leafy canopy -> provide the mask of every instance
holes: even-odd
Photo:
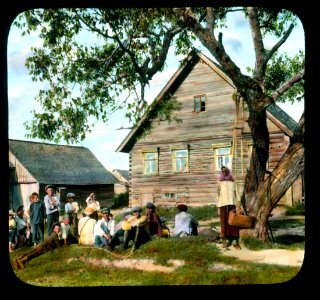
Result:
[[[19,15],[14,25],[18,27],[24,35],[36,30],[43,43],[41,47],[31,49],[33,53],[25,62],[32,80],[44,82],[45,88],[39,91],[36,99],[41,105],[42,111],[33,111],[34,119],[29,123],[25,123],[26,128],[30,133],[28,137],[59,141],[63,139],[70,144],[85,139],[86,133],[91,131],[96,121],[100,120],[107,123],[111,114],[120,109],[125,110],[127,119],[135,125],[144,113],[148,112],[149,107],[144,94],[145,88],[156,73],[164,70],[169,48],[173,46],[175,55],[187,55],[194,48],[195,36],[186,23],[181,20],[174,8],[139,8],[103,9],[95,9],[36,9],[27,11]],[[267,90],[273,90],[304,64],[302,52],[293,59],[278,55],[272,59],[266,70],[265,85]],[[285,29],[288,22],[295,21],[292,13],[286,11],[259,9],[259,19],[263,35],[271,33],[279,37]],[[170,119],[172,110],[178,110],[182,107],[173,99],[167,97],[157,107],[157,113],[152,115],[153,118]],[[226,27],[229,14],[242,8],[221,8],[214,8],[214,22],[210,23],[215,28]],[[206,8],[193,8],[193,12],[201,26],[208,27]],[[290,97],[301,93],[301,85],[291,92]],[[92,43],[92,35],[96,39]]]

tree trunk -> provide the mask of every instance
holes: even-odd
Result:
[[[303,171],[305,159],[304,154],[304,147],[302,143],[298,142],[294,142],[289,147],[284,155],[274,170],[259,186],[255,197],[255,201],[248,207],[248,213],[256,218],[257,220],[254,230],[252,234],[263,241],[267,241],[267,222],[272,210],[289,188]]]

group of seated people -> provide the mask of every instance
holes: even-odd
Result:
[[[111,251],[118,246],[123,249],[127,249],[130,241],[134,242],[132,249],[136,249],[152,239],[164,237],[167,238],[170,236],[170,230],[166,225],[166,219],[159,216],[153,203],[149,202],[146,205],[146,214],[142,216],[142,208],[138,206],[132,208],[132,214],[124,216],[117,229],[115,229],[115,223],[109,209],[107,208],[101,210],[102,216],[101,220],[97,221],[93,227],[94,245],[103,247]],[[187,212],[188,208],[184,203],[177,206],[179,212],[175,217],[175,225],[173,237],[180,237],[192,235],[198,235],[197,226],[198,226],[198,222],[191,214]],[[86,234],[82,234],[83,240],[81,238],[81,231],[83,231],[83,226],[79,227],[80,243],[91,244],[92,241],[85,241]],[[84,224],[90,219],[90,215],[81,222]],[[93,232],[91,229],[89,235]],[[91,216],[91,220],[95,218]]]
[[[63,217],[62,223],[58,222],[53,225],[53,232],[44,242],[38,245],[31,252],[27,253],[13,261],[13,267],[19,269],[23,268],[28,261],[33,258],[58,246],[78,243],[79,245],[96,246],[112,251],[117,247],[124,250],[128,248],[130,241],[132,241],[132,250],[137,249],[142,245],[155,238],[166,238],[171,237],[170,230],[166,225],[166,219],[157,214],[155,205],[149,201],[146,205],[146,215],[141,215],[142,209],[140,206],[133,207],[130,214],[123,214],[121,221],[117,225],[109,208],[104,208],[100,210],[101,218],[100,218],[97,210],[89,206],[84,210],[85,216],[80,219],[78,223],[78,239],[71,231],[69,223],[69,218],[67,214]],[[185,204],[179,204],[177,208],[179,212],[175,215],[175,224],[173,237],[180,237],[192,235],[198,235],[197,228],[198,222],[191,214],[187,212],[188,208]]]

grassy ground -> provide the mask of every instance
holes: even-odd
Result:
[[[207,241],[203,236],[176,239],[163,239],[153,240],[132,253],[130,249],[123,251],[117,250],[110,252],[98,248],[75,245],[63,246],[42,255],[31,260],[23,270],[14,271],[16,276],[22,281],[31,285],[49,287],[116,286],[199,285],[234,285],[257,284],[270,284],[286,282],[296,276],[301,267],[295,267],[244,262],[232,257],[224,256],[216,243]],[[276,248],[303,249],[305,241],[288,240],[284,243],[280,238],[274,243],[262,243],[258,241],[244,238],[241,242],[248,247],[257,249]],[[215,207],[210,207],[190,208],[190,212],[200,221],[206,221],[211,227],[210,220],[217,219],[217,212]],[[304,218],[298,220],[294,219],[276,220],[272,222],[272,227],[288,227],[304,224]],[[158,208],[158,213],[172,222],[177,209]],[[27,251],[31,251],[27,246],[10,253],[10,258],[12,259]]]

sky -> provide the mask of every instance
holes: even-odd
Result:
[[[11,27],[8,38],[7,50],[8,64],[8,95],[9,139],[25,140],[41,142],[54,143],[37,139],[31,139],[24,137],[27,133],[23,123],[32,119],[31,109],[41,108],[34,98],[41,88],[43,84],[32,81],[25,64],[25,60],[31,54],[30,47],[41,46],[41,42],[36,34],[22,36],[17,28]],[[128,134],[129,130],[118,130],[124,123],[124,113],[119,111],[110,117],[109,124],[97,123],[92,132],[87,134],[86,140],[73,145],[87,147],[104,166],[109,171],[116,169],[129,170],[129,154],[114,152]],[[246,73],[246,66],[254,67],[254,54],[250,31],[247,23],[245,23],[238,13],[232,20],[227,31],[223,33],[223,42],[227,52],[240,68],[243,73]],[[163,72],[156,74],[150,83],[150,87],[146,92],[146,98],[149,103],[155,98],[179,66],[179,61],[184,57],[178,57],[174,55],[171,48],[169,55],[167,66]],[[302,25],[298,29],[293,31],[286,43],[281,47],[282,51],[286,52],[290,55],[297,53],[299,49],[304,50],[305,43]],[[287,103],[278,105],[296,121],[298,121],[304,109],[304,101],[293,105]],[[276,40],[270,39],[264,42],[266,48],[273,46]],[[212,58],[209,52],[198,43],[199,48],[206,56]],[[63,142],[59,144],[67,144]]]

